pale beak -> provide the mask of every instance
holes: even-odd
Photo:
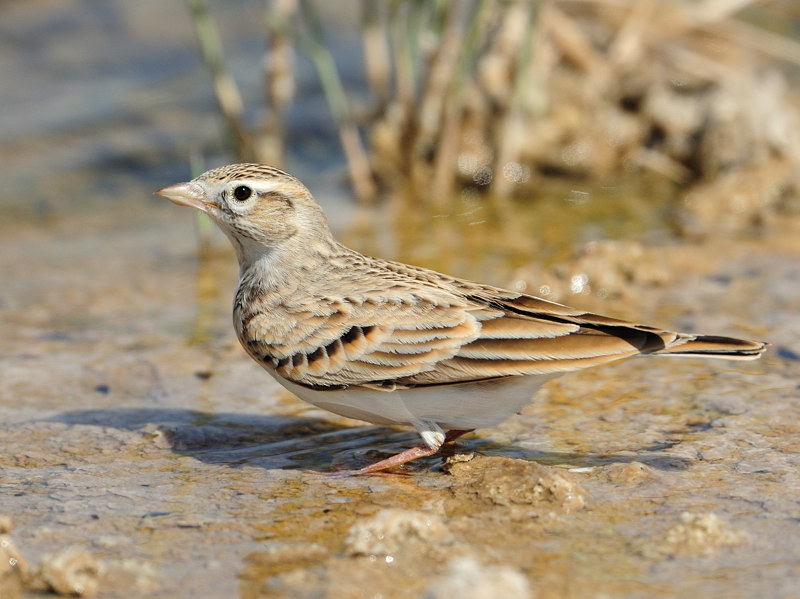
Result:
[[[166,198],[176,204],[183,206],[191,207],[208,213],[210,209],[216,207],[214,203],[210,201],[204,189],[196,183],[192,182],[186,182],[162,188],[154,193]]]

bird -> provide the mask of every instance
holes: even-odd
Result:
[[[239,263],[239,276],[233,302],[233,321],[238,339],[247,354],[289,391],[308,403],[336,414],[377,424],[411,426],[419,433],[423,443],[372,464],[344,472],[355,475],[377,474],[437,453],[442,445],[478,428],[494,427],[521,410],[547,380],[562,374],[637,355],[757,359],[769,344],[723,336],[680,333],[583,311],[517,291],[474,282],[420,267],[364,255],[336,241],[320,205],[299,179],[273,166],[248,163],[216,167],[185,183],[165,187],[154,192],[178,205],[194,208],[208,215],[230,240]]]

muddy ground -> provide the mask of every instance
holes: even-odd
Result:
[[[3,235],[0,416],[2,514],[20,561],[4,573],[4,591],[54,585],[38,568],[51,564],[84,573],[102,597],[243,596],[449,596],[467,573],[477,580],[468,585],[499,597],[501,584],[532,597],[643,596],[794,597],[800,562],[798,513],[798,324],[800,280],[796,231],[774,232],[769,240],[720,241],[660,250],[662,267],[679,269],[678,283],[643,289],[630,300],[604,303],[612,314],[647,318],[661,325],[766,339],[774,346],[759,363],[639,358],[552,381],[525,411],[494,430],[478,430],[441,457],[422,460],[402,475],[341,479],[305,472],[356,466],[417,442],[412,432],[369,426],[328,415],[289,396],[244,355],[234,339],[226,309],[236,272],[232,256],[225,253],[200,265],[189,211],[149,203],[148,190],[141,188],[142,222],[124,227],[66,220],[50,228],[24,228]],[[597,297],[572,302],[602,304]]]
[[[631,360],[555,380],[520,414],[496,429],[475,431],[439,456],[419,461],[397,475],[334,479],[308,471],[356,467],[418,442],[413,432],[371,426],[326,414],[290,396],[244,355],[233,335],[228,309],[236,274],[232,256],[224,244],[201,259],[192,214],[151,195],[154,189],[189,175],[167,138],[186,144],[209,133],[207,122],[198,131],[154,100],[138,105],[147,119],[128,121],[117,112],[86,112],[84,124],[53,125],[59,116],[24,98],[17,87],[18,118],[0,122],[4,133],[0,239],[0,597],[33,597],[45,592],[114,598],[231,597],[530,597],[539,599],[598,597],[797,597],[800,584],[799,436],[800,226],[791,214],[759,232],[693,241],[660,239],[631,254],[613,254],[628,274],[609,292],[597,287],[569,293],[570,270],[562,300],[597,311],[667,327],[768,340],[773,348],[758,362],[658,359]],[[537,241],[526,239],[530,267],[498,267],[496,258],[454,262],[460,275],[537,290]],[[350,227],[339,187],[317,182],[312,188],[345,237]],[[36,33],[18,43],[65,45],[19,4],[2,8]],[[172,38],[149,31],[144,8],[116,45],[133,36],[169,45],[192,34],[177,27]],[[468,226],[451,247],[468,247],[470,235],[500,241],[520,231],[511,223],[513,233]],[[197,84],[167,75],[160,83],[135,79],[134,89]],[[23,82],[21,67],[6,56],[0,67]],[[594,263],[589,282],[605,270]],[[59,103],[73,112],[82,102]],[[123,85],[119,97],[137,98]],[[558,237],[555,218],[547,235]]]

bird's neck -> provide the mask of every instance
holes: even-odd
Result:
[[[265,292],[280,295],[288,294],[297,288],[298,281],[308,280],[308,276],[298,276],[301,271],[320,272],[325,262],[330,256],[336,245],[332,239],[305,239],[293,238],[271,247],[250,247],[240,244],[235,247],[240,267],[239,286],[242,291],[256,294]]]

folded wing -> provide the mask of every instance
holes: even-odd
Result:
[[[250,319],[244,326],[250,327],[248,349],[263,360],[270,361],[278,374],[296,383],[319,388],[349,386],[383,387],[440,385],[492,379],[515,375],[548,375],[592,366],[638,354],[696,355],[742,359],[755,358],[764,350],[764,344],[722,337],[696,336],[671,332],[580,311],[534,297],[489,287],[449,279],[428,287],[419,285],[419,278],[415,286],[394,286],[391,290],[329,298],[288,307],[284,329],[277,335],[272,314],[270,318],[272,329],[268,339],[259,339],[257,318]]]

